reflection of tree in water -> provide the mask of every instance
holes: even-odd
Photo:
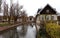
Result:
[[[20,33],[22,35],[26,35],[27,30],[27,26],[25,25],[23,25]]]
[[[29,26],[33,27],[33,24],[32,23],[28,25],[31,25]]]

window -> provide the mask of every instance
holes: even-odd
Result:
[[[54,20],[54,16],[52,16],[51,19]]]
[[[57,20],[57,16],[56,15],[52,15],[51,19],[53,20]]]
[[[44,20],[44,17],[42,15],[42,20]]]
[[[50,18],[48,14],[46,17],[46,20],[50,20],[48,19]]]
[[[47,13],[49,13],[49,10],[46,10]]]
[[[45,15],[40,15],[40,20],[45,20]]]
[[[32,20],[32,18],[29,19]]]

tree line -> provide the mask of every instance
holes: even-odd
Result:
[[[24,16],[28,15],[26,14],[24,9],[24,11],[22,11],[20,10],[24,7],[23,6],[19,6],[18,2],[16,3],[12,3],[10,6],[9,8],[9,6],[5,1],[3,4],[3,11],[4,9],[3,14],[3,18],[4,20],[2,21],[7,21],[9,24],[12,20],[15,24],[16,23],[18,18],[23,15]]]

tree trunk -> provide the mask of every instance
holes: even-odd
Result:
[[[8,22],[10,25],[10,17],[8,17]]]

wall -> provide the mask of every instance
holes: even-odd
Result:
[[[51,15],[47,14],[49,15],[45,14],[47,15],[41,15],[37,16],[36,21],[37,24],[40,24],[40,21],[52,21],[50,20],[55,21],[57,20],[57,15],[53,14],[55,15]]]

